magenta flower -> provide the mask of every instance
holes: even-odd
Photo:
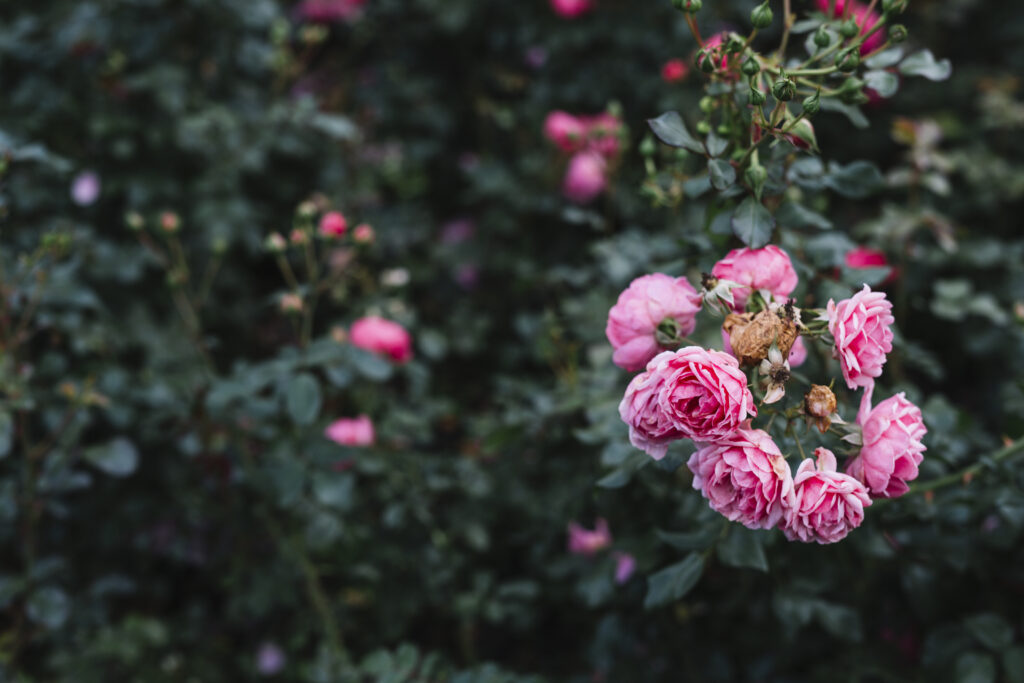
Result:
[[[694,476],[693,485],[709,502],[709,506],[732,521],[737,521],[752,529],[768,529],[777,525],[784,515],[785,505],[793,493],[793,481],[789,465],[768,433],[759,429],[740,429],[720,442],[703,446],[692,455],[687,464]]]
[[[563,193],[567,198],[576,203],[583,204],[590,202],[604,191],[607,185],[607,164],[605,160],[599,153],[592,151],[584,151],[574,154],[570,159],[563,184]]]
[[[622,552],[617,552],[614,554],[616,563],[615,570],[615,582],[620,585],[626,583],[635,571],[636,563],[635,558],[630,554]]]
[[[854,19],[860,30],[861,35],[867,34],[874,28],[882,17],[874,11],[867,13],[867,6],[855,0],[851,0],[850,17]],[[882,45],[886,38],[886,30],[882,28],[875,32],[863,42],[860,48],[860,55],[868,54]],[[817,7],[821,12],[828,13],[831,3],[835,1],[833,16],[838,18],[844,14],[846,0],[816,0]]]
[[[736,358],[723,352],[689,345],[676,352],[664,352],[650,362],[648,367],[661,383],[658,396],[658,407],[670,424],[684,436],[700,442],[713,442],[726,438],[739,429],[748,418],[756,417],[757,412],[745,375],[739,368]]]
[[[584,14],[592,10],[594,5],[593,0],[550,0],[552,7],[557,14],[565,18],[575,18]]]
[[[864,516],[864,508],[871,505],[871,500],[866,489],[862,483],[849,475],[837,472],[835,455],[826,448],[818,448],[815,452],[817,468],[813,459],[806,459],[801,463],[793,480],[794,490],[788,502],[781,527],[788,540],[824,544],[837,542],[862,523]]]
[[[685,436],[662,409],[659,399],[665,376],[654,371],[662,359],[674,355],[673,352],[664,352],[650,361],[645,372],[639,374],[631,381],[619,406],[620,417],[629,427],[629,439],[631,444],[657,460],[663,458],[667,452],[668,444]]]
[[[71,191],[71,197],[75,204],[82,206],[88,206],[94,203],[98,199],[101,189],[101,183],[99,175],[92,171],[85,171],[75,176],[72,182]]]
[[[407,331],[399,324],[376,316],[369,316],[356,320],[352,325],[349,332],[350,340],[353,345],[370,351],[387,355],[393,360],[400,363],[408,362],[412,356],[412,345],[411,338]]]
[[[892,351],[893,333],[891,329],[894,319],[891,313],[893,307],[883,292],[872,292],[866,284],[863,289],[852,297],[837,304],[831,299],[828,303],[826,311],[829,330],[835,340],[834,357],[839,359],[843,375],[850,389],[872,386],[882,372],[882,367],[886,361],[886,354]]]
[[[580,118],[563,111],[557,110],[549,113],[545,120],[544,127],[544,135],[562,151],[571,153],[578,151],[583,148],[588,131],[586,123]]]
[[[321,23],[329,23],[339,21],[350,21],[358,16],[366,0],[305,0],[298,5],[298,14],[305,20]]]
[[[570,522],[568,526],[568,549],[570,553],[587,556],[591,556],[608,547],[613,540],[606,520],[602,518],[597,518],[594,530],[587,529],[574,522]]]
[[[927,431],[919,408],[907,400],[902,392],[882,401],[872,409],[871,402],[873,387],[869,386],[864,393],[857,419],[862,428],[863,444],[859,455],[848,464],[846,472],[866,485],[873,497],[898,497],[909,490],[907,483],[918,476],[918,467],[923,458],[924,446],[921,440]]]
[[[658,325],[667,319],[678,325],[680,335],[685,336],[694,331],[696,324],[696,316],[700,309],[702,298],[685,278],[673,278],[660,272],[635,278],[619,296],[616,304],[610,309],[605,334],[614,349],[613,363],[627,370],[636,371],[642,368],[663,349],[655,338]]]
[[[758,249],[743,248],[732,250],[712,268],[712,275],[716,278],[731,281],[743,285],[732,290],[735,300],[734,309],[743,312],[747,301],[753,290],[759,290],[776,299],[785,300],[797,286],[798,278],[789,256],[785,251],[773,245]]]
[[[339,445],[364,447],[373,445],[375,441],[375,431],[371,419],[366,415],[360,415],[355,418],[341,418],[330,424],[325,430],[325,436]]]
[[[323,215],[319,223],[319,233],[324,237],[333,238],[342,237],[346,232],[348,225],[346,219],[342,213],[336,211],[332,211]]]

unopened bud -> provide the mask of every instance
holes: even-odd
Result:
[[[846,39],[852,38],[858,35],[860,29],[856,21],[852,18],[840,23],[839,32],[842,37]]]
[[[124,217],[125,223],[128,228],[134,231],[141,231],[145,226],[145,220],[139,212],[133,211],[128,211]]]
[[[287,243],[284,237],[279,233],[275,232],[267,236],[264,242],[264,248],[271,253],[281,253],[286,249]]]
[[[697,132],[702,135],[705,135],[709,133],[711,129],[710,123],[706,120],[702,120],[697,123],[695,127]]]
[[[745,41],[739,36],[733,33],[730,33],[725,43],[725,52],[729,54],[736,54],[743,50],[745,46]]]
[[[309,241],[309,235],[306,231],[299,229],[294,229],[290,234],[290,241],[293,245],[300,246],[306,245]]]
[[[751,105],[760,106],[766,102],[766,96],[757,86],[751,86],[749,96]]]
[[[767,179],[767,170],[759,164],[752,164],[746,170],[744,174],[744,178],[747,184],[753,191],[757,199],[760,201],[764,185]]]
[[[282,294],[279,302],[280,310],[285,313],[292,313],[292,314],[301,312],[303,308],[303,302],[300,295],[292,293]]]
[[[714,110],[715,106],[715,100],[710,96],[703,96],[699,101],[699,107],[702,112],[706,114]]]
[[[731,126],[727,123],[721,123],[716,128],[716,132],[719,136],[724,138],[730,136],[732,132]]]
[[[824,48],[831,44],[831,37],[824,25],[821,25],[815,33],[813,38],[815,45],[820,48]]]
[[[298,206],[296,211],[299,216],[306,219],[311,218],[316,214],[317,208],[315,203],[307,200],[303,202]]]
[[[892,15],[901,14],[906,11],[908,4],[907,0],[882,0],[882,8],[884,13]]]
[[[688,13],[695,13],[702,8],[702,0],[672,0],[672,4],[677,10]]]
[[[656,152],[656,146],[651,136],[647,134],[642,140],[639,146],[639,151],[642,156],[647,157],[652,157]]]
[[[767,0],[764,3],[754,8],[751,13],[751,22],[754,27],[759,29],[766,28],[771,25],[773,18],[773,14],[770,8]]]
[[[849,48],[840,52],[836,57],[835,64],[838,69],[843,72],[851,72],[856,70],[860,64],[859,50],[854,48]]]
[[[795,83],[792,79],[785,76],[780,76],[780,78],[773,83],[772,92],[775,98],[781,101],[788,101],[792,99],[795,94],[796,88]]]
[[[713,58],[707,50],[702,49],[697,53],[697,57],[696,59],[698,67],[705,73],[711,73],[715,70],[715,66]]]
[[[898,24],[890,27],[888,35],[891,42],[895,44],[901,43],[906,40],[908,33],[907,29],[904,25]]]
[[[160,214],[159,223],[162,230],[168,233],[177,233],[180,229],[180,217],[174,212],[170,211],[166,211]]]
[[[760,71],[760,66],[756,59],[752,56],[748,56],[742,64],[741,71],[748,76],[756,76]]]
[[[820,88],[814,94],[805,98],[802,103],[802,107],[805,114],[812,116],[820,111]]]
[[[371,244],[375,239],[375,234],[373,229],[369,224],[363,223],[356,226],[352,234],[354,241],[359,244]]]
[[[821,433],[828,431],[831,424],[831,416],[835,413],[837,405],[836,397],[829,387],[822,385],[813,385],[804,397],[804,411],[816,424]]]

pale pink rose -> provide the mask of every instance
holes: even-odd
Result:
[[[602,518],[597,518],[594,530],[587,529],[574,522],[570,522],[568,526],[568,549],[570,553],[587,556],[591,556],[608,547],[613,540],[606,520]]]
[[[583,120],[564,111],[552,111],[546,118],[544,125],[544,135],[561,150],[565,152],[576,152],[584,147],[588,130]]]
[[[835,303],[833,299],[828,302],[826,312],[829,330],[835,340],[834,357],[839,359],[843,375],[850,389],[871,386],[882,373],[882,367],[886,361],[886,354],[892,351],[893,333],[890,326],[894,323],[891,304],[883,292],[874,292],[866,285],[851,298]]]
[[[636,564],[635,558],[630,554],[618,551],[615,555],[616,564],[615,569],[615,582],[620,585],[626,583],[633,574],[635,570]]]
[[[770,245],[760,249],[740,248],[731,251],[712,268],[712,275],[716,278],[735,282],[743,286],[732,289],[735,300],[735,310],[743,312],[747,301],[753,290],[765,290],[773,297],[779,300],[785,300],[797,286],[798,278],[788,254],[777,246]]]
[[[593,8],[594,4],[593,0],[550,0],[552,7],[556,13],[565,18],[575,18],[588,12]]]
[[[747,386],[747,378],[739,368],[737,359],[723,352],[689,345],[676,352],[665,352],[654,358],[647,367],[653,374],[653,379],[662,383],[658,391],[658,408],[669,423],[685,437],[702,442],[713,442],[726,438],[743,426],[746,420],[758,415],[752,396]]]
[[[806,360],[808,353],[802,336],[798,336],[793,345],[788,356],[788,361],[791,368],[798,367],[803,364]]]
[[[372,446],[376,438],[373,423],[367,415],[360,415],[355,418],[341,418],[330,424],[325,430],[325,436],[339,445],[350,446]]]
[[[355,321],[352,325],[349,332],[351,343],[356,346],[367,350],[388,355],[396,362],[403,363],[411,359],[412,353],[412,347],[411,338],[407,331],[399,324],[376,316],[368,316]]]
[[[597,152],[607,159],[617,156],[620,150],[620,136],[622,128],[622,121],[613,114],[605,112],[589,117],[582,117],[581,120],[586,129],[587,141],[587,148]]]
[[[591,201],[604,191],[607,185],[606,170],[607,164],[601,155],[593,151],[581,151],[571,157],[566,173],[563,185],[563,194],[573,202],[584,204]]]
[[[319,223],[319,233],[325,237],[340,237],[344,235],[347,229],[347,221],[342,213],[336,211],[332,211],[323,215]]]
[[[867,6],[855,0],[851,0],[850,15],[860,28],[860,34],[865,34],[871,31],[882,17],[874,11],[867,13]],[[883,27],[866,39],[860,48],[860,53],[863,55],[873,51],[884,43],[886,36],[886,31]],[[828,13],[832,2],[835,1],[833,16],[838,18],[844,14],[846,0],[816,0],[817,7],[821,12]]]
[[[700,309],[702,298],[685,278],[673,278],[660,272],[635,278],[619,296],[616,304],[610,309],[605,334],[614,349],[613,363],[627,370],[636,371],[644,367],[652,358],[663,350],[656,340],[656,331],[660,323],[666,319],[672,319],[677,323],[682,336],[689,335],[696,327],[696,316]]]
[[[793,480],[794,488],[786,509],[781,528],[789,540],[825,544],[837,542],[862,523],[864,516],[864,508],[872,504],[868,492],[862,483],[849,475],[837,472],[835,455],[826,448],[818,448],[815,452],[817,468],[813,459],[806,459],[801,463]]]
[[[709,506],[732,521],[737,521],[752,529],[768,529],[777,525],[783,516],[786,503],[793,493],[793,480],[788,463],[768,433],[759,429],[740,429],[718,443],[705,445],[692,454],[687,464],[694,476],[693,485],[709,502]]]
[[[667,351],[651,360],[646,371],[639,374],[631,381],[619,406],[620,417],[629,427],[629,439],[631,444],[657,460],[665,456],[669,443],[684,437],[661,408],[659,398],[664,377],[652,371],[662,359],[675,354]]]
[[[919,408],[907,400],[902,392],[882,401],[872,409],[871,402],[873,386],[869,386],[864,393],[857,419],[862,428],[863,444],[859,455],[850,462],[846,469],[847,473],[865,484],[873,497],[897,497],[909,491],[907,483],[918,476],[918,467],[923,458],[924,446],[921,440],[927,431]]]
[[[304,19],[315,22],[326,23],[352,20],[358,16],[366,0],[305,0],[298,5],[298,14]]]

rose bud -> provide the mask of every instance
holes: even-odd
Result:
[[[829,387],[821,385],[813,385],[804,398],[804,413],[812,418],[821,433],[825,433],[831,425],[831,416],[835,413],[837,406],[837,400],[835,395]]]

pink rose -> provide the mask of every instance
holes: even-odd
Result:
[[[747,419],[758,415],[752,396],[747,386],[747,378],[739,368],[737,359],[727,353],[689,345],[676,352],[664,352],[650,362],[648,368],[661,383],[657,405],[667,419],[684,437],[703,442],[713,442],[726,438],[739,429]]]
[[[741,429],[720,442],[704,446],[692,454],[687,464],[694,476],[693,487],[700,490],[712,508],[732,521],[738,521],[752,529],[768,529],[776,526],[783,517],[786,502],[793,493],[793,481],[789,465],[768,433],[759,429]]]
[[[869,33],[881,19],[880,15],[873,11],[869,14],[865,5],[855,0],[851,0],[850,15],[860,28],[860,35]],[[872,52],[883,44],[886,38],[886,31],[882,27],[863,42],[860,48],[860,54],[863,55]],[[832,2],[835,1],[833,16],[838,18],[844,14],[846,0],[816,0],[818,10],[827,14]]]
[[[689,72],[689,66],[682,59],[674,58],[665,62],[661,69],[661,78],[667,83],[676,83],[685,79]]]
[[[612,541],[609,527],[605,519],[597,518],[594,530],[584,528],[575,522],[570,522],[568,526],[568,549],[570,553],[587,556],[591,556],[610,545]]]
[[[614,554],[616,563],[615,570],[615,582],[620,585],[626,583],[635,571],[636,563],[635,559],[632,555],[622,552],[617,552]]]
[[[319,233],[325,237],[340,237],[344,235],[347,229],[347,221],[342,213],[336,211],[332,211],[323,215],[319,224]]]
[[[607,159],[616,157],[620,150],[620,135],[622,128],[622,120],[607,111],[593,116],[580,119],[586,127],[587,141],[587,148],[597,152]]]
[[[697,313],[700,309],[702,298],[685,278],[673,278],[660,272],[635,278],[619,296],[616,304],[610,309],[606,329],[606,336],[615,350],[612,362],[627,370],[636,371],[642,368],[656,355],[663,350],[656,339],[656,330],[663,320],[670,319],[678,324],[680,335],[687,336],[695,329]]]
[[[407,331],[399,324],[376,316],[368,316],[355,321],[352,325],[349,332],[351,343],[356,346],[367,350],[388,355],[396,362],[403,363],[411,359],[412,354],[411,339]]]
[[[544,124],[544,135],[561,150],[565,152],[575,152],[581,149],[586,141],[587,125],[579,118],[563,111],[554,111],[548,114]]]
[[[793,345],[788,356],[788,361],[791,368],[798,367],[803,364],[806,360],[808,353],[802,337],[798,336]]]
[[[593,0],[551,0],[551,5],[556,13],[565,18],[574,18],[584,14],[593,9]]]
[[[355,418],[341,418],[330,424],[325,430],[325,436],[339,445],[350,446],[371,446],[375,440],[375,432],[372,422],[368,416],[360,415]]]
[[[921,440],[927,431],[919,408],[907,400],[902,392],[882,401],[872,409],[871,402],[873,386],[869,386],[864,393],[857,419],[862,428],[863,442],[860,454],[849,463],[846,469],[847,473],[865,484],[873,497],[898,497],[909,490],[907,483],[918,476],[918,467],[923,458],[922,454],[926,449]]]
[[[886,267],[889,265],[885,254],[883,251],[867,247],[859,246],[846,253],[845,260],[845,265],[849,268],[857,269],[862,268],[875,268]],[[897,273],[896,269],[890,267],[889,272],[882,284],[884,285],[895,280]]]
[[[782,525],[782,529],[789,540],[825,544],[837,542],[862,523],[864,516],[864,508],[872,503],[864,484],[849,475],[837,472],[835,455],[826,448],[818,448],[815,452],[817,464],[811,459],[805,459],[800,465],[793,481],[794,489],[787,506]]]
[[[563,194],[573,202],[582,204],[590,202],[605,190],[607,184],[606,173],[606,162],[599,153],[592,151],[577,152],[570,160],[563,185]]]
[[[660,361],[674,355],[674,352],[666,351],[652,359],[646,371],[639,374],[631,381],[619,406],[620,417],[629,427],[629,440],[632,445],[659,460],[665,456],[669,443],[684,437],[662,409],[659,400],[664,377],[654,372]]]
[[[732,289],[736,311],[743,311],[747,301],[753,290],[765,290],[772,296],[784,301],[797,286],[798,279],[789,256],[777,246],[770,245],[760,249],[743,248],[732,250],[712,268],[712,275],[716,278],[736,282],[743,286]]]
[[[875,379],[881,375],[883,366],[886,361],[886,354],[892,351],[893,333],[891,329],[894,319],[891,313],[892,306],[883,292],[872,292],[867,285],[852,297],[837,304],[831,299],[828,303],[826,311],[829,330],[835,340],[834,356],[839,359],[843,375],[850,389],[873,385]]]

